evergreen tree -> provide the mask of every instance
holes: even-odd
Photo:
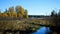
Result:
[[[6,8],[4,13],[8,13],[8,10]]]

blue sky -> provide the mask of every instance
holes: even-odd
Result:
[[[50,15],[50,14],[53,9],[54,9],[57,13],[60,8],[60,0],[0,0],[0,10],[3,12],[7,7],[7,9],[12,6],[16,7],[18,5],[22,6],[23,8],[28,10],[28,14],[31,15]]]

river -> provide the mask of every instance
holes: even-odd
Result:
[[[44,27],[41,27],[35,32],[31,34],[46,34],[50,32],[50,27],[48,27],[42,26]]]

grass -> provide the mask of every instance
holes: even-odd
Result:
[[[41,24],[48,25],[44,22],[49,22],[45,20],[46,21],[42,20],[35,20],[37,19],[32,20],[26,19],[27,20],[23,19],[25,20],[22,19],[20,20],[0,20],[0,29],[5,30],[9,30],[7,29],[14,30],[25,30],[31,28],[29,29],[35,31],[41,27],[38,25],[35,24]]]

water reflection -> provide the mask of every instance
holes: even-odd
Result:
[[[50,32],[50,28],[48,27],[40,27],[40,29],[39,29],[35,32],[31,34],[45,34],[49,32]]]

